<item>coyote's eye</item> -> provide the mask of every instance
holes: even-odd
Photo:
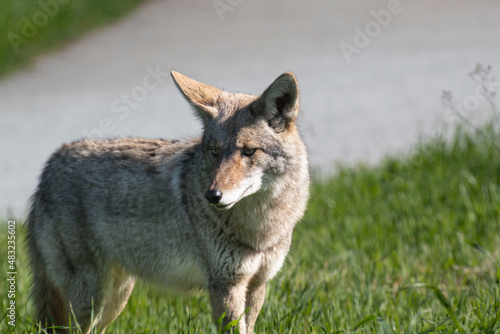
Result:
[[[255,153],[257,149],[245,148],[244,148],[242,152],[243,155],[247,156],[251,156]]]
[[[216,157],[217,156],[219,155],[219,149],[217,148],[210,148],[210,151],[212,155]]]

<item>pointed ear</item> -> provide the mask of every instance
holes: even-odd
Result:
[[[254,117],[263,117],[267,120],[269,125],[278,132],[282,132],[294,123],[299,111],[299,87],[295,75],[289,71],[280,76],[268,87],[257,101],[253,104],[251,112]]]
[[[216,88],[192,79],[176,71],[170,71],[176,85],[183,94],[184,96],[195,108],[199,117],[205,122],[216,117],[218,113],[216,105],[223,91]]]

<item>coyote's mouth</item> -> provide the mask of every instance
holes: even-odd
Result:
[[[223,205],[221,204],[213,204],[211,205],[218,209],[220,210],[224,210],[228,208],[234,204],[236,202],[231,202],[231,203]]]
[[[211,204],[211,205],[220,210],[225,210],[230,208],[231,207],[245,196],[247,192],[252,186],[251,184],[249,187],[247,187],[239,197],[238,199],[234,201],[227,204],[220,204],[222,203],[215,204]]]

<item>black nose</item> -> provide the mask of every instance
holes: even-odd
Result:
[[[218,190],[208,190],[205,194],[205,196],[209,203],[214,204],[218,204],[222,198],[223,194]]]

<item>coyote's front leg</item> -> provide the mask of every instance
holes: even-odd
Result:
[[[247,334],[245,317],[246,291],[246,282],[226,282],[228,281],[214,279],[209,288],[210,297],[212,309],[212,313],[214,322],[218,321],[222,315],[226,312],[225,316],[219,325],[222,329],[228,324],[236,319],[240,319],[238,327],[239,327],[239,334]]]
[[[262,281],[257,278],[251,281],[248,287],[246,295],[246,322],[247,334],[252,334],[255,323],[264,302],[265,297],[266,283],[265,281]]]

